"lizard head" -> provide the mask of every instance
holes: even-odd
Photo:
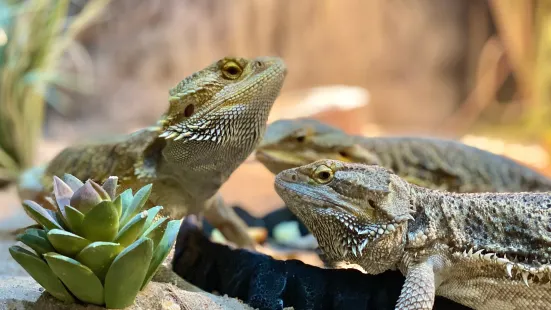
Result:
[[[320,160],[307,165],[283,171],[276,176],[275,188],[290,210],[298,216],[313,234],[325,256],[333,262],[346,262],[358,264],[368,273],[379,273],[393,266],[400,258],[404,246],[408,220],[412,218],[408,184],[389,170],[379,166],[348,163],[332,160]]]
[[[167,139],[167,147],[164,151],[172,153],[166,161],[174,160],[185,161],[187,166],[196,165],[214,170],[225,169],[225,174],[244,161],[260,141],[264,133],[269,112],[282,87],[286,74],[286,67],[282,59],[275,57],[260,57],[252,59],[226,57],[189,76],[170,90],[169,106],[159,123],[161,131],[160,137]],[[231,163],[227,163],[229,158],[233,159]],[[179,145],[186,143],[185,148]]]
[[[297,119],[286,119],[276,121],[269,125],[262,141],[256,150],[255,156],[267,169],[276,174],[284,170],[308,164],[321,159],[332,159],[347,162],[352,162],[370,164],[380,164],[378,157],[355,142],[353,137],[348,135],[340,129],[328,125],[314,119],[301,118]]]

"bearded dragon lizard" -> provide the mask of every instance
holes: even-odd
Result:
[[[51,192],[52,176],[62,177],[67,172],[82,180],[91,179],[100,183],[109,176],[119,176],[119,193],[131,187],[134,191],[149,183],[153,184],[149,203],[164,206],[163,214],[175,218],[181,218],[187,214],[196,214],[206,210],[205,217],[230,240],[242,246],[249,246],[253,244],[246,232],[246,226],[232,210],[224,207],[217,191],[230,175],[253,151],[263,136],[269,112],[282,87],[286,74],[286,67],[282,59],[274,57],[262,57],[250,59],[228,57],[218,60],[205,68],[187,77],[169,91],[169,106],[156,127],[146,128],[114,142],[76,145],[64,149],[47,165],[30,170],[22,176],[19,186],[20,195],[35,199]],[[42,180],[38,185],[27,180]]]
[[[395,309],[432,309],[436,294],[475,309],[551,309],[551,194],[544,193],[452,193],[424,188],[407,182],[386,168],[374,165],[367,165],[330,160],[321,160],[313,163],[281,172],[276,177],[275,186],[278,193],[293,213],[301,219],[317,239],[321,249],[330,261],[358,264],[368,274],[378,274],[391,269],[399,269],[406,278]]]
[[[458,141],[424,137],[366,137],[349,135],[339,129],[312,119],[294,119],[290,120],[279,120],[269,125],[262,142],[257,148],[255,156],[267,169],[276,174],[286,169],[301,166],[322,159],[333,159],[348,162],[380,165],[393,170],[396,174],[410,182],[425,187],[456,192],[510,192],[533,191],[551,191],[551,179],[528,167],[506,157],[463,144]]]

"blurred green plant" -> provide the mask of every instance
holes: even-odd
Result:
[[[47,90],[54,86],[62,86],[68,88],[74,88],[71,83],[75,78],[62,74],[57,68],[62,55],[75,41],[75,36],[95,19],[110,0],[91,0],[76,17],[67,18],[70,0],[0,0],[0,185],[15,180],[21,171],[32,166],[36,150],[37,141],[41,136]]]
[[[43,229],[30,228],[16,238],[32,249],[34,253],[18,245],[10,247],[10,254],[46,291],[59,300],[68,303],[78,300],[85,303],[104,305],[109,308],[124,308],[132,305],[137,295],[153,277],[175,243],[181,220],[168,220],[165,216],[156,220],[163,207],[157,206],[141,212],[152,190],[152,184],[144,186],[133,195],[130,188],[116,197],[117,177],[109,177],[102,186],[90,180],[83,183],[74,176],[66,174],[63,180],[54,176],[54,197],[49,208],[45,208],[32,201],[24,201],[23,206],[28,215],[34,219]]]

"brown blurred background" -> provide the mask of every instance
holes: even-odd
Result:
[[[275,55],[283,57],[288,66],[289,72],[282,94],[275,104],[271,119],[307,116],[306,102],[313,102],[318,111],[310,115],[341,127],[349,132],[370,135],[417,134],[456,138],[485,149],[505,154],[547,172],[547,127],[540,124],[547,98],[540,90],[546,78],[534,71],[542,43],[538,40],[550,1],[510,0],[485,1],[481,0],[233,0],[113,0],[92,24],[80,33],[59,62],[61,72],[74,74],[73,82],[81,91],[70,91],[61,87],[53,88],[47,98],[43,138],[39,144],[36,163],[48,160],[63,147],[78,140],[99,138],[117,133],[126,133],[155,122],[166,107],[169,88],[191,73],[226,55],[246,56]],[[239,168],[222,190],[227,202],[242,204],[254,214],[262,214],[282,204],[272,188],[273,177],[258,164],[250,161]],[[69,15],[78,14],[88,1],[72,1]]]

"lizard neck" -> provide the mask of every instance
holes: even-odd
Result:
[[[437,241],[441,241],[446,239],[449,233],[448,226],[445,220],[444,212],[441,207],[445,200],[446,193],[410,184],[410,195],[412,208],[415,212],[414,217],[414,221],[409,222],[407,236],[407,248],[426,248],[428,244],[431,244]]]

